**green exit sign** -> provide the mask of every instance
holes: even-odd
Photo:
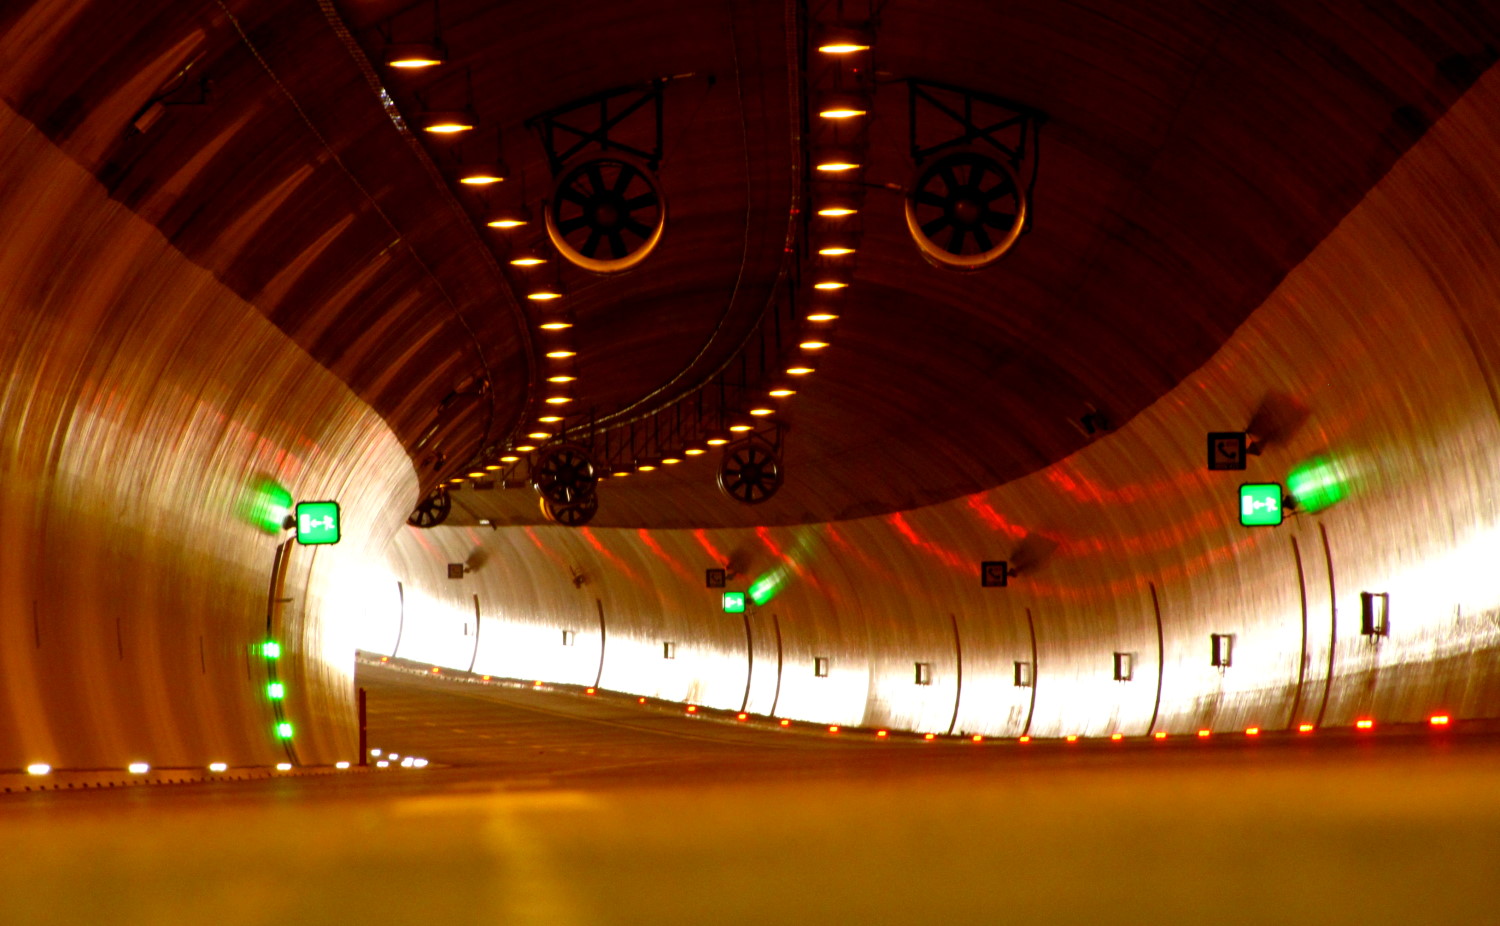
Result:
[[[725,613],[743,613],[746,609],[746,596],[744,592],[725,592],[722,596],[722,608]]]
[[[1247,483],[1240,486],[1239,496],[1240,504],[1240,523],[1245,526],[1273,526],[1281,524],[1283,520],[1283,497],[1282,486],[1277,483]]]
[[[337,502],[329,501],[299,502],[295,507],[296,521],[296,539],[300,544],[307,545],[336,544],[340,539],[340,510]]]

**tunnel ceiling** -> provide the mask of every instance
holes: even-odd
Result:
[[[713,488],[714,455],[602,487],[596,524],[636,526],[767,524],[855,517],[927,504],[1004,483],[1064,457],[1091,440],[1079,420],[1092,410],[1117,427],[1197,369],[1496,56],[1500,10],[1464,3],[1169,3],[893,0],[875,5],[872,107],[851,276],[833,346],[787,407],[786,487],[763,506],[740,506]],[[437,73],[397,74],[380,63],[386,43],[430,36],[432,5],[361,0],[206,3],[73,0],[0,12],[7,102],[98,176],[114,196],[258,308],[390,421],[428,485],[484,462],[536,416],[538,360],[524,293],[539,276],[507,266],[513,249],[540,243],[539,223],[507,234],[483,227],[487,209],[523,203],[538,217],[553,177],[534,117],[602,91],[663,81],[659,179],[668,210],[661,246],[636,268],[606,277],[569,267],[562,274],[578,352],[576,406],[607,414],[664,388],[670,396],[729,360],[777,291],[805,208],[799,26],[833,14],[833,5],[644,0],[533,3],[443,0],[440,25],[451,60]],[[917,252],[902,215],[916,172],[908,132],[909,77],[1004,96],[1043,113],[1030,229],[997,264],[973,274],[935,268]],[[454,491],[456,523],[541,521],[531,490]],[[472,107],[482,127],[455,149],[409,128],[421,110]],[[479,195],[455,183],[449,167],[492,142],[510,169],[507,181]],[[865,4],[850,0],[845,13],[864,19]]]

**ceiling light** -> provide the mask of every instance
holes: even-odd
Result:
[[[26,769],[27,774],[35,776],[43,776],[48,774],[52,771],[52,767],[48,764],[44,763],[35,763],[27,766]]]
[[[848,283],[834,280],[825,280],[814,284],[814,288],[819,290],[830,291],[847,287]]]
[[[845,55],[868,50],[870,46],[870,36],[862,30],[844,26],[825,26],[819,33],[816,44],[817,50],[822,53],[832,55]]]
[[[775,398],[784,398],[795,394],[796,390],[788,384],[777,384],[768,391],[768,395]]]
[[[842,217],[858,213],[857,210],[846,205],[828,205],[817,210],[818,215],[824,217]]]
[[[736,433],[743,433],[751,431],[754,429],[754,425],[748,422],[738,422],[729,426],[729,431]]]
[[[523,226],[529,223],[529,215],[523,206],[500,206],[492,209],[486,222],[489,227],[500,229],[509,229]]]
[[[498,471],[503,468],[496,464],[490,464],[483,467],[487,471]]]
[[[824,96],[818,108],[820,117],[832,120],[842,120],[868,115],[868,101],[858,95],[845,92],[834,92]]]
[[[546,263],[547,258],[538,249],[529,248],[516,250],[509,262],[512,266],[529,267],[536,266]]]
[[[548,424],[558,423],[563,421],[563,417],[557,415],[541,416],[537,419],[539,423]]]
[[[630,467],[626,465],[612,467],[611,476],[617,478],[622,478],[631,475],[632,471]]]
[[[501,463],[516,463],[521,458],[515,454],[505,454],[500,457]]]
[[[824,310],[809,314],[806,318],[807,321],[816,323],[829,322],[837,320],[839,316],[832,312]]]
[[[540,441],[545,441],[553,436],[550,432],[542,431],[535,431],[527,434],[528,438]]]
[[[753,407],[749,410],[749,414],[756,417],[764,417],[774,414],[776,410],[773,406],[765,405],[758,405]]]
[[[858,169],[861,165],[856,157],[850,151],[839,149],[827,149],[819,153],[815,161],[815,166],[818,171],[826,173],[840,173]]]
[[[400,43],[387,46],[384,53],[384,61],[388,66],[408,70],[415,70],[438,66],[445,63],[447,59],[446,51],[438,42],[418,42],[416,43]]]
[[[460,476],[458,477],[454,477],[448,480],[450,484],[460,484],[465,481],[464,477]]]
[[[540,323],[538,327],[543,330],[553,331],[564,330],[573,326],[573,322],[565,317],[558,316],[547,319]]]
[[[722,446],[730,443],[727,437],[717,435],[707,439],[706,444],[713,446]]]
[[[504,181],[506,173],[502,165],[491,163],[461,164],[457,169],[457,175],[460,183],[467,186],[486,186],[499,183]]]
[[[523,445],[518,445],[515,449],[519,452],[528,453],[536,450],[536,446],[528,444]]]
[[[649,461],[645,461],[637,464],[637,469],[642,472],[650,472],[658,468],[656,463]]]
[[[855,253],[855,249],[851,247],[836,245],[820,248],[817,253],[822,256],[829,257],[834,257],[843,256]]]
[[[829,346],[828,342],[814,339],[810,339],[800,342],[799,347],[804,350],[820,350]]]
[[[549,351],[544,355],[550,359],[564,359],[576,356],[576,351],[565,348],[559,348]]]
[[[431,111],[420,114],[419,123],[425,132],[441,135],[450,135],[462,133],[471,130],[475,127],[476,121],[472,115],[463,111]]]
[[[486,474],[480,470],[475,472],[471,472],[467,474],[468,478],[473,479],[479,479],[484,478]]]
[[[576,380],[576,376],[568,374],[558,374],[547,377],[547,381],[553,383],[568,383]]]
[[[556,300],[562,298],[563,294],[560,287],[554,285],[540,284],[527,293],[527,298],[534,301],[543,302]]]
[[[573,397],[567,396],[550,396],[545,399],[545,403],[552,405],[563,405],[571,402]]]
[[[664,456],[661,461],[663,465],[675,465],[681,462],[681,458],[674,456]]]
[[[683,452],[688,456],[696,456],[706,454],[706,449],[699,447],[689,447]]]
[[[798,362],[788,367],[785,372],[789,375],[796,376],[802,376],[810,374],[815,371],[815,367],[808,363],[804,362]]]

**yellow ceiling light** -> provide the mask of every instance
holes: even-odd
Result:
[[[642,462],[637,467],[638,471],[643,472],[648,472],[653,471],[658,468],[654,463],[648,462]]]
[[[533,267],[546,263],[547,259],[540,251],[534,248],[518,249],[509,260],[510,265],[521,267]]]
[[[562,416],[555,415],[541,416],[537,419],[539,423],[546,424],[550,424],[562,422],[564,420]]]
[[[563,295],[561,288],[553,285],[541,284],[527,294],[527,299],[539,302],[546,302],[561,299]]]
[[[384,53],[384,61],[388,66],[405,70],[418,70],[443,65],[447,59],[446,51],[438,42],[419,42],[415,43],[398,43],[387,46]]]
[[[526,226],[529,222],[530,215],[523,206],[498,206],[491,209],[486,223],[489,227],[503,230]]]
[[[824,96],[818,108],[820,117],[832,120],[843,120],[868,115],[868,102],[859,95],[845,92],[834,92]]]
[[[774,414],[776,410],[772,405],[756,405],[749,410],[749,414],[758,417],[765,417]]]
[[[728,430],[735,433],[744,433],[754,430],[754,425],[747,421],[739,421],[729,425]]]
[[[462,164],[456,169],[459,182],[464,185],[474,187],[488,186],[505,181],[506,172],[502,166],[491,163]]]
[[[810,374],[816,370],[811,364],[803,362],[799,362],[788,367],[785,372],[789,375],[796,376],[802,376]]]
[[[832,280],[825,280],[814,284],[814,288],[819,290],[830,291],[844,288],[849,285],[845,282]]]
[[[696,456],[706,454],[706,449],[699,447],[689,447],[683,452],[688,456]]]
[[[681,463],[681,458],[676,456],[665,456],[661,461],[663,465],[675,465]]]
[[[798,346],[804,350],[820,350],[829,346],[828,342],[816,339],[809,339],[801,342]]]
[[[846,55],[869,50],[871,40],[869,35],[863,30],[841,25],[825,26],[819,33],[815,44],[819,52],[830,55]]]
[[[819,153],[815,161],[815,168],[819,171],[825,173],[842,173],[856,170],[862,166],[857,157],[847,150],[835,149],[829,149]]]
[[[578,378],[570,374],[556,374],[546,378],[548,382],[558,384],[572,382]]]
[[[564,359],[576,356],[576,351],[565,348],[559,348],[548,351],[545,356],[550,359]]]
[[[564,318],[551,318],[539,324],[539,329],[551,331],[564,330],[573,326],[573,322]]]
[[[485,477],[486,473],[482,471],[478,471],[474,472],[467,473],[469,479],[480,479]]]
[[[535,451],[537,449],[535,445],[526,444],[524,445],[518,445],[515,447],[516,451],[524,453]]]
[[[711,446],[722,446],[728,444],[729,442],[728,438],[716,435],[707,439],[706,443]]]
[[[536,431],[528,433],[527,437],[534,440],[544,441],[552,437],[552,433],[544,431]]]
[[[425,132],[440,135],[454,135],[472,130],[477,123],[472,115],[463,111],[431,111],[420,114],[419,123]]]
[[[825,206],[817,210],[817,215],[825,217],[841,217],[856,214],[858,210],[852,207],[845,205],[837,204]]]
[[[502,467],[496,464],[489,464],[484,467],[485,470],[492,472],[500,470]]]
[[[515,454],[507,454],[500,457],[501,463],[516,463],[521,458]]]
[[[817,253],[822,256],[829,257],[833,257],[844,256],[855,253],[855,249],[851,247],[836,245],[819,248]]]
[[[788,384],[777,384],[768,390],[768,395],[774,398],[785,398],[795,394],[797,391]]]
[[[835,313],[825,310],[821,310],[811,313],[805,317],[807,321],[818,323],[831,322],[836,320],[840,317]]]
[[[454,477],[448,480],[450,484],[460,484],[465,481],[465,477],[459,476],[458,477]]]
[[[550,396],[545,399],[546,403],[550,405],[563,405],[573,401],[572,397],[568,396]]]

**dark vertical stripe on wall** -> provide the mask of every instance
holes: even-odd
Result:
[[[1031,649],[1031,695],[1026,722],[1021,735],[1028,735],[1032,724],[1036,702],[1036,694],[1040,675],[1038,661],[1038,650],[1033,618],[1030,609],[1026,608],[1026,613]]]
[[[41,639],[39,621],[38,601],[33,598],[32,606],[35,647],[39,649],[41,646]]]
[[[600,648],[599,663],[593,688],[598,688],[601,684],[604,665],[606,636],[606,625],[605,614],[602,603],[602,599],[596,598],[596,604],[598,613],[600,637]]]
[[[1330,545],[1325,527],[1320,523],[1319,528],[1326,563],[1330,601],[1330,630],[1327,666],[1323,695],[1315,723],[1321,728],[1329,699],[1334,674],[1337,634],[1337,612],[1335,578]]]
[[[750,608],[742,612],[747,646],[747,672],[746,683],[741,705],[739,710],[743,712],[747,710],[753,676],[753,640],[750,622]]]
[[[1285,729],[1290,730],[1296,725],[1302,699],[1308,662],[1308,609],[1305,573],[1298,543],[1296,537],[1292,537],[1291,542],[1297,573],[1301,615],[1301,636],[1299,662],[1296,687],[1292,704]]]
[[[398,632],[396,640],[391,652],[392,659],[397,655],[404,630],[404,587],[402,581],[397,581],[399,606],[398,613]]]
[[[956,662],[955,704],[947,735],[952,735],[956,726],[956,722],[959,712],[963,679],[963,657],[961,639],[956,614],[950,613],[955,644]]]
[[[773,613],[773,626],[775,634],[777,657],[776,686],[769,715],[774,717],[779,703],[779,695],[781,686],[783,666],[783,657],[782,640],[779,628],[779,618]]]
[[[480,639],[480,632],[481,616],[480,603],[477,594],[473,595],[476,622],[475,625],[475,636],[473,653],[468,671],[472,673],[477,660],[477,656]]]
[[[1155,698],[1151,720],[1148,726],[1147,735],[1152,734],[1158,719],[1163,688],[1164,674],[1164,634],[1158,595],[1156,585],[1152,581],[1149,585],[1155,622],[1158,646],[1158,682],[1156,688]]]

